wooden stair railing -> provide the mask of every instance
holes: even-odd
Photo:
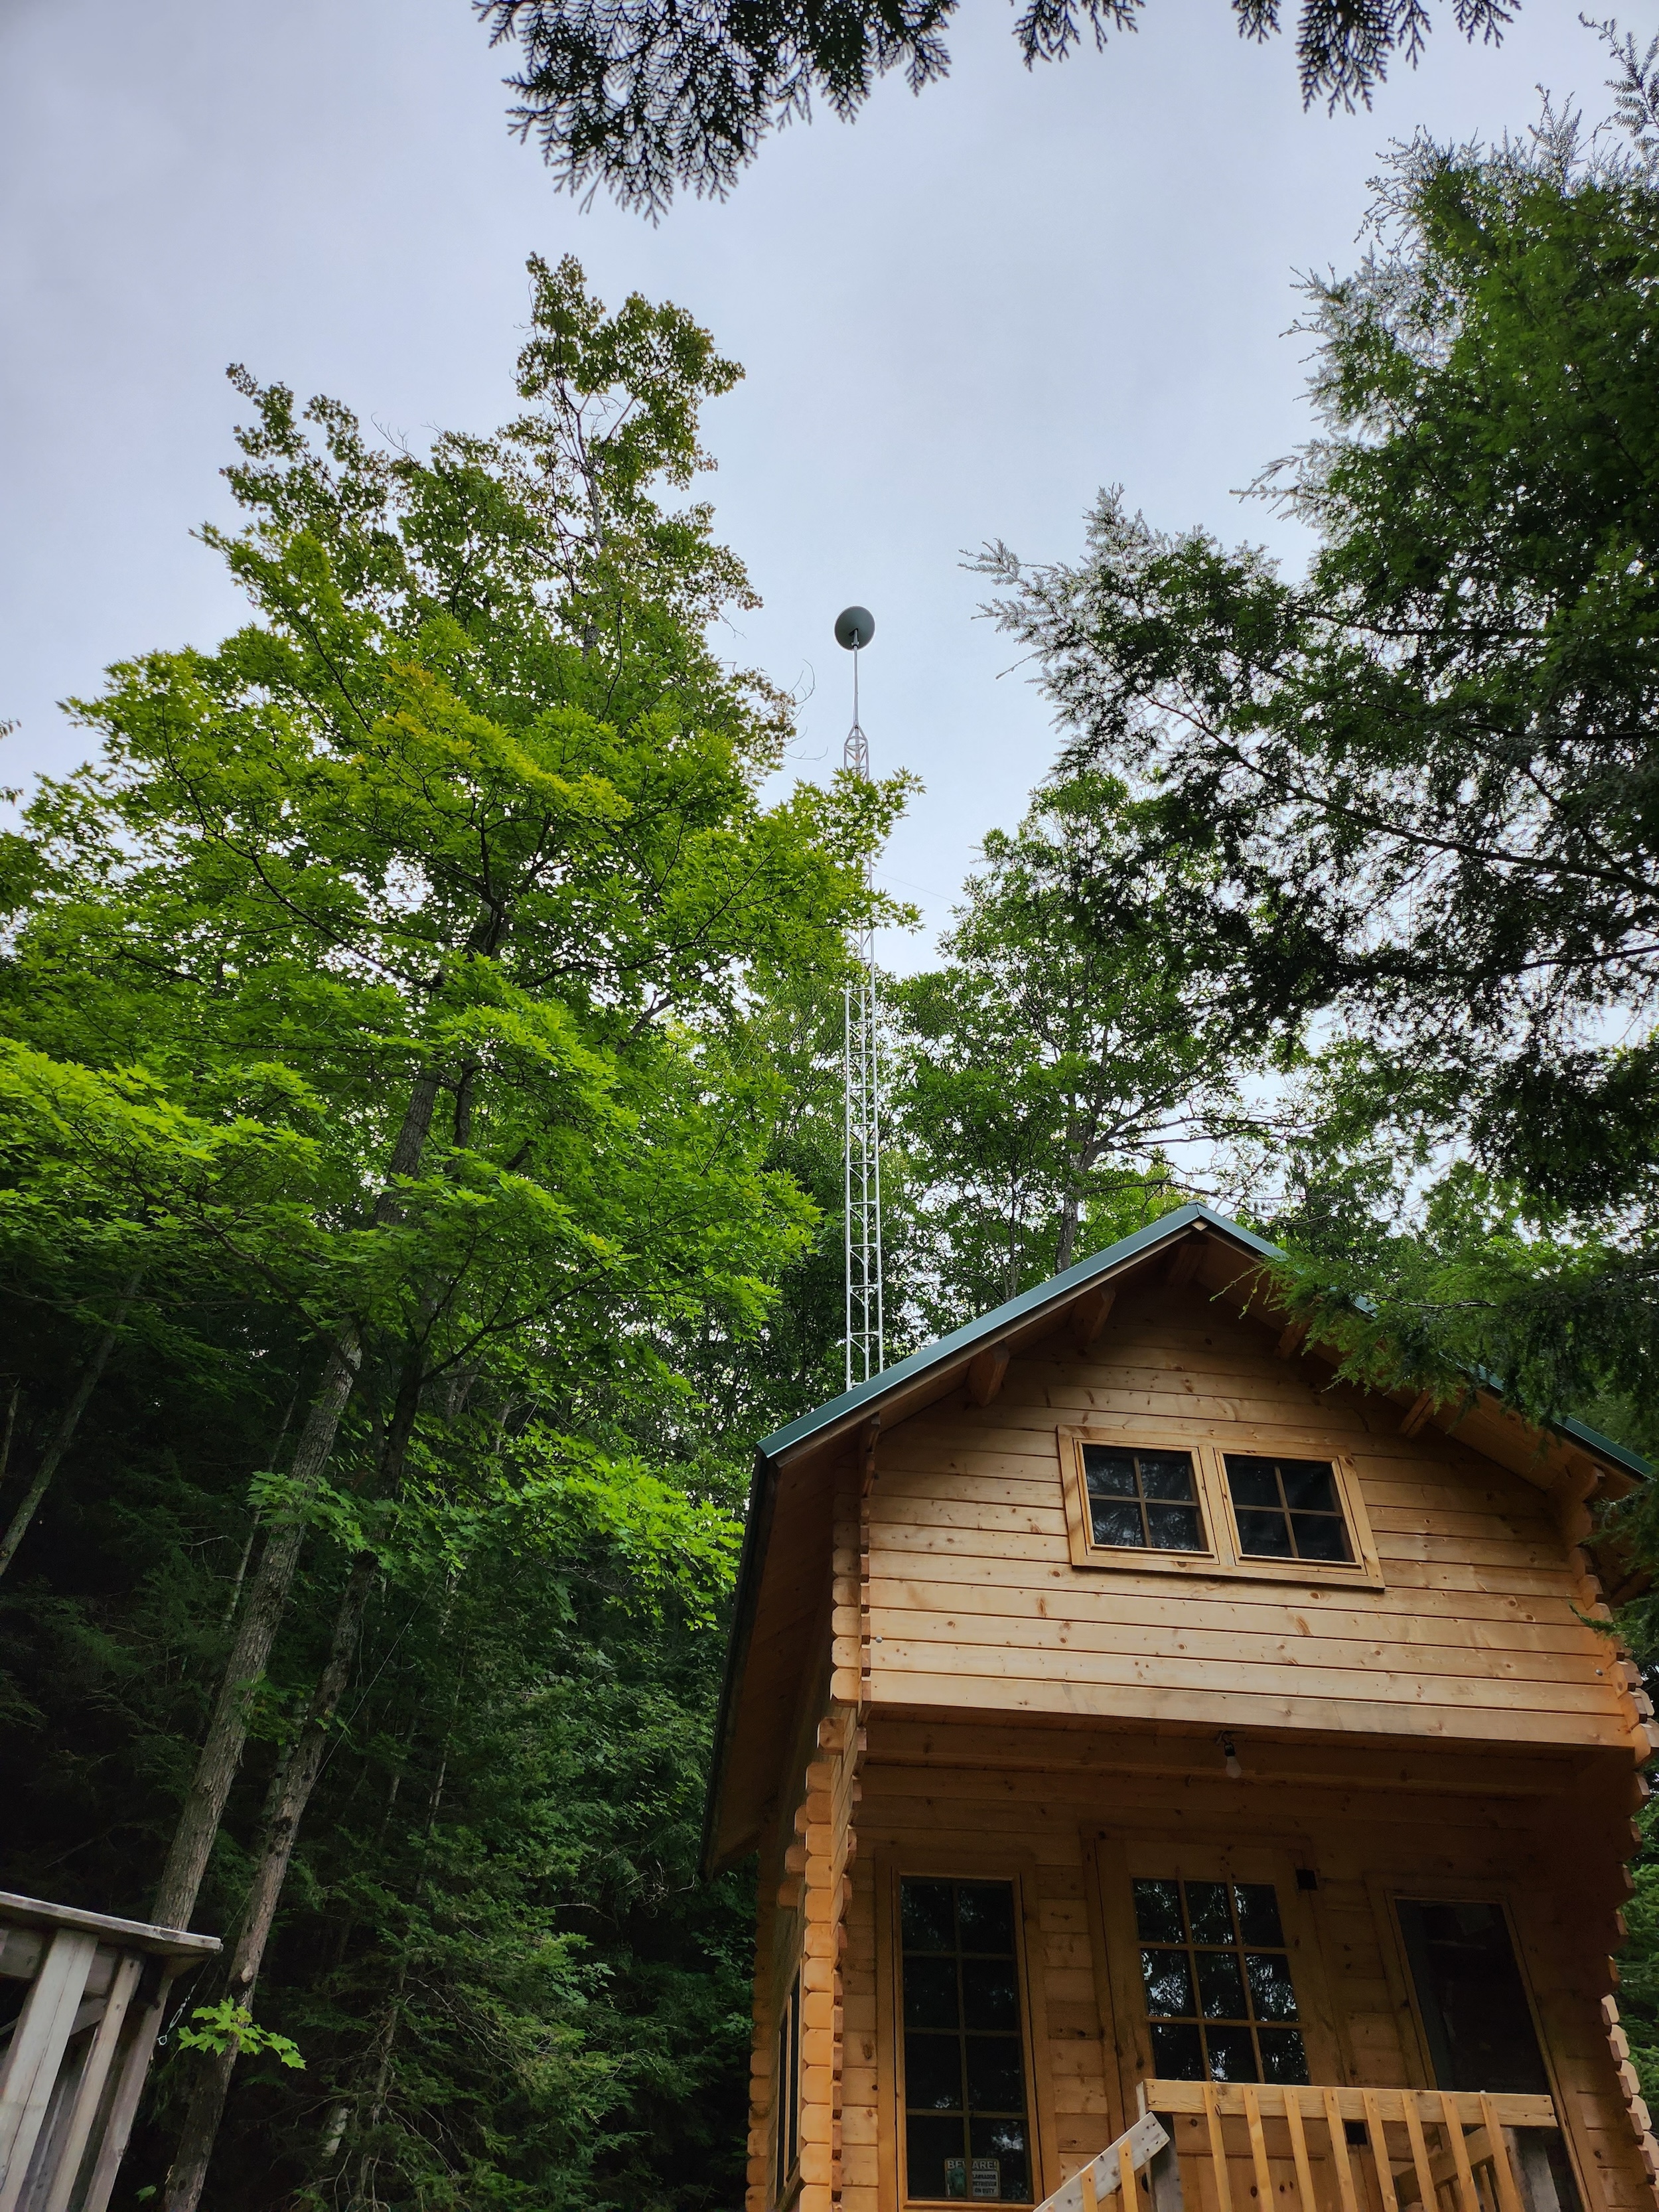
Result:
[[[1170,2136],[1153,2113],[1146,2111],[1134,2124],[1036,2208],[1036,2212],[1093,2212],[1112,2192],[1121,2192],[1111,2212],[1134,2212],[1139,2195],[1138,2177],[1145,2172],[1155,2212],[1182,2212],[1178,2163]]]
[[[1238,2084],[1152,2080],[1139,2087],[1143,2116],[1173,2123],[1172,2158],[1182,2151],[1202,2160],[1210,2186],[1200,2193],[1207,2212],[1250,2212],[1247,2203],[1237,2203],[1231,2166],[1249,2166],[1258,2212],[1279,2201],[1272,2168],[1277,2165],[1285,2194],[1293,2174],[1297,2212],[1563,2212],[1545,2135],[1559,2130],[1559,2116],[1548,2095],[1409,2089]],[[1315,2162],[1327,2167],[1326,2187],[1316,2192]]]

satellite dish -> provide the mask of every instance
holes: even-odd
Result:
[[[874,634],[873,616],[862,606],[854,605],[847,608],[837,617],[835,625],[835,634],[837,642],[846,649],[854,650],[868,645]]]

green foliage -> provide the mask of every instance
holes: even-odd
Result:
[[[904,782],[763,795],[787,728],[776,696],[710,653],[707,624],[749,586],[702,507],[659,503],[702,465],[697,410],[738,374],[684,312],[634,299],[607,313],[569,263],[534,264],[518,416],[495,437],[440,434],[425,454],[383,451],[345,408],[236,376],[253,413],[230,478],[246,526],[209,535],[249,594],[254,619],[215,651],[159,652],[122,665],[79,711],[100,748],[83,769],[34,793],[8,849],[9,931],[0,966],[0,1340],[19,1399],[13,1466],[27,1480],[98,1333],[125,1295],[118,1340],[66,1461],[0,1592],[0,1736],[30,1808],[8,1832],[12,1878],[40,1893],[144,1915],[262,1540],[297,1522],[306,1548],[267,1674],[244,1686],[250,1735],[199,1905],[198,1924],[228,1930],[248,1893],[266,1782],[301,1727],[355,1559],[376,1564],[355,1678],[335,1717],[259,1979],[259,2027],[209,1984],[190,1990],[134,2154],[136,2185],[164,2166],[202,2051],[241,2051],[209,2199],[241,2203],[686,2207],[729,2202],[741,2152],[750,1903],[741,1883],[696,1884],[700,1803],[750,1441],[815,1386],[825,1351],[810,1307],[776,1358],[780,1283],[814,1258],[820,1217],[790,1172],[789,1102],[769,1051],[781,1015],[838,982],[871,853],[904,796]],[[296,1474],[291,1453],[326,1359],[345,1346],[354,1381],[326,1465]]]
[[[1336,1055],[1302,1152],[1308,1165],[1346,1139],[1419,1194],[1456,1163],[1441,1210],[1455,1214],[1465,1188],[1482,1194],[1461,1243],[1447,1221],[1377,1297],[1374,1349],[1388,1330],[1409,1345],[1491,1367],[1534,1410],[1557,1411],[1607,1390],[1650,1411],[1659,1340],[1651,950],[1655,889],[1653,720],[1659,703],[1659,483],[1652,361],[1659,343],[1659,190],[1642,158],[1582,140],[1573,119],[1549,112],[1528,141],[1492,150],[1413,144],[1380,185],[1376,246],[1356,273],[1309,286],[1322,438],[1266,477],[1263,489],[1320,533],[1307,578],[1290,582],[1257,551],[1158,532],[1103,495],[1079,563],[1032,570],[998,547],[983,564],[1002,586],[1000,619],[1040,656],[1045,684],[1069,726],[1067,769],[1104,768],[1127,783],[1129,866],[1114,867],[1109,890],[1130,921],[1168,915],[1240,1006],[1291,1039],[1318,1012]],[[1329,1310],[1360,1334],[1350,1279],[1330,1273]]]
[[[1233,1132],[1241,1119],[1237,1085],[1256,1044],[1210,975],[1188,962],[1176,926],[1157,912],[1125,928],[1101,911],[1125,864],[1122,787],[1088,773],[1047,789],[1016,833],[991,832],[942,949],[946,964],[894,986],[899,1058],[893,1089],[894,1119],[914,1194],[912,1293],[928,1334],[941,1333],[1083,1257],[1083,1231],[1103,1243],[1187,1196],[1167,1157],[1170,1147]]]
[[[179,2049],[221,2054],[230,2049],[240,2053],[269,2053],[287,2068],[303,2071],[305,2061],[293,2039],[258,2026],[246,2006],[223,1997],[215,2004],[194,2008],[188,2024],[176,2030],[173,2039]]]
[[[472,0],[495,43],[517,41],[522,64],[507,82],[520,100],[512,118],[520,137],[534,136],[562,181],[576,190],[602,181],[626,204],[656,212],[679,186],[722,196],[775,127],[809,114],[816,97],[843,120],[854,117],[882,75],[900,67],[915,92],[948,70],[945,33],[955,0],[865,1],[826,13],[794,0],[746,0],[693,13],[657,0],[612,0],[603,7],[567,0]],[[1304,103],[1367,104],[1396,51],[1415,63],[1431,20],[1425,0],[1304,0],[1297,15],[1297,55]],[[1062,59],[1087,36],[1099,48],[1112,30],[1133,30],[1145,0],[1026,0],[1015,29],[1025,64]],[[1455,21],[1468,39],[1496,40],[1518,0],[1457,0]],[[1261,41],[1280,28],[1278,0],[1231,0],[1240,35]]]
[[[1629,1936],[1621,1955],[1619,1999],[1620,2020],[1630,2041],[1632,2060],[1640,2078],[1644,2100],[1659,2093],[1659,1854],[1655,1849],[1656,1803],[1650,1802],[1637,1818],[1643,1842],[1631,1869],[1636,1889],[1622,1907]]]

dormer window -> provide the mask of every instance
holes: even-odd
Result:
[[[1381,1586],[1382,1576],[1355,1471],[1345,1455],[1228,1451],[1202,1436],[1182,1438],[1173,1423],[1147,1423],[1108,1436],[1085,1427],[1060,1428],[1058,1437],[1070,1552],[1074,1566],[1127,1571]]]

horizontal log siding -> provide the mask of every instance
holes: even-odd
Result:
[[[1261,1852],[1317,1872],[1317,1893],[1284,1900],[1299,1913],[1322,1980],[1331,2072],[1354,2087],[1427,2086],[1412,2036],[1385,1899],[1389,1890],[1503,1896],[1521,1928],[1525,1964],[1583,2164],[1593,2178],[1591,2212],[1653,2212],[1654,2201],[1599,2014],[1613,1914],[1561,1882],[1553,1806],[1496,1808],[1487,1796],[1404,1795],[1387,1787],[1291,1793],[1270,1778],[1139,1777],[1132,1771],[1015,1771],[997,1763],[1003,1729],[965,1724],[934,1731],[927,1760],[898,1748],[921,1731],[873,1721],[864,1767],[860,1850],[846,1958],[847,2063],[843,2203],[847,2212],[896,2212],[903,2205],[891,2051],[879,2047],[896,2026],[878,2017],[876,1882],[907,1870],[1018,1876],[1034,1901],[1038,1933],[1027,1945],[1040,2036],[1035,2099],[1045,2141],[1042,2189],[1052,2191],[1133,2119],[1140,2021],[1121,2016],[1136,1966],[1103,1956],[1115,1907],[1102,1892],[1129,1868],[1239,1863],[1259,1870]],[[1577,1849],[1604,1878],[1623,1845],[1610,1804],[1619,1784],[1582,1816]],[[1248,2165],[1235,2177],[1235,2204],[1251,2202]],[[1303,1988],[1304,2013],[1320,1993]]]
[[[1127,1296],[1091,1358],[1080,1360],[1066,1338],[1012,1362],[999,1397],[981,1409],[959,1391],[881,1437],[870,1521],[871,1699],[882,1706],[1366,1733],[1459,1741],[1648,1747],[1614,1653],[1574,1613],[1597,1598],[1541,1491],[1429,1426],[1412,1438],[1400,1435],[1398,1407],[1328,1379],[1323,1364],[1277,1356],[1271,1334],[1195,1288]],[[1144,1442],[1352,1455],[1386,1583],[1382,1589],[1073,1567],[1068,1552],[1057,1428],[1082,1425]]]

